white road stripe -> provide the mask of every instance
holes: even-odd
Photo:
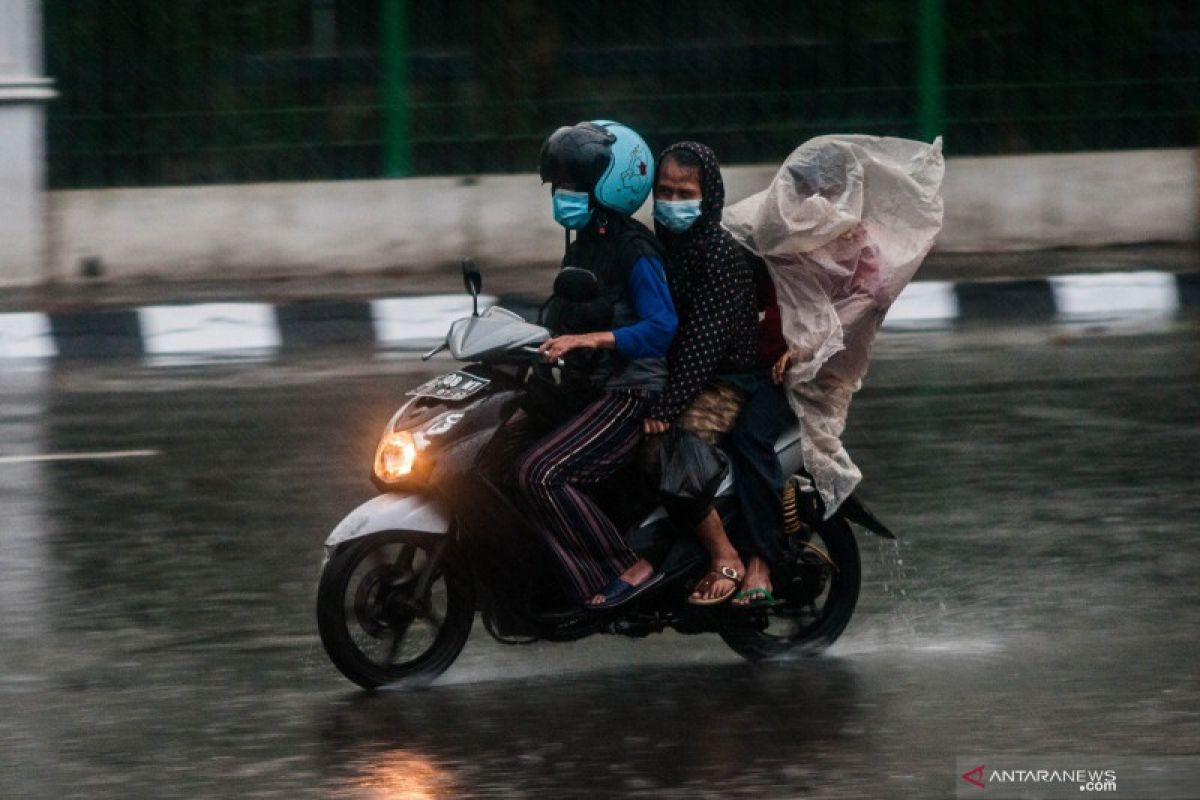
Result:
[[[172,306],[146,306],[138,309],[141,324],[145,353],[149,355],[223,352],[253,350],[274,350],[280,346],[280,336],[273,307],[266,303],[209,303],[203,304]]]
[[[1179,293],[1175,276],[1170,273],[1154,271],[1086,274],[1050,277],[1059,317],[1079,316],[1156,314],[1163,315],[1174,313],[1179,305]]]
[[[457,319],[470,316],[472,311],[471,297],[463,294],[442,294],[399,298],[383,298],[370,301],[377,342],[380,346],[397,346],[420,347],[435,344],[444,338],[451,323]],[[479,295],[479,308],[481,312],[488,306],[495,304],[497,298],[489,295]]]
[[[50,358],[57,355],[57,350],[52,336],[49,317],[43,313],[33,312],[0,314],[0,358]]]
[[[953,283],[940,281],[912,282],[903,290],[889,310],[883,324],[884,327],[916,326],[952,320],[958,316],[958,306]]]
[[[161,455],[159,450],[148,449],[147,450],[111,451],[102,451],[87,453],[61,453],[37,454],[14,456],[0,456],[0,464],[13,464],[64,461],[84,461],[150,457]]]

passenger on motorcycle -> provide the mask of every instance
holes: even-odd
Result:
[[[643,425],[647,433],[664,433],[674,422],[714,446],[730,429],[748,390],[754,389],[757,333],[757,310],[754,280],[743,250],[720,225],[725,191],[715,153],[702,143],[684,141],[670,146],[660,156],[660,167],[654,188],[656,229],[672,265],[671,282],[680,317],[680,329],[668,357],[669,377],[665,388]],[[699,518],[695,531],[710,557],[710,568],[688,599],[692,604],[709,605],[725,601],[739,590],[746,568],[742,558],[754,559],[758,584],[769,578],[756,543],[744,535],[735,549],[708,497],[704,504],[686,525]]]
[[[662,578],[625,543],[616,526],[581,488],[601,482],[634,456],[642,437],[642,421],[661,390],[666,378],[666,354],[678,326],[660,247],[649,230],[630,217],[649,196],[655,166],[647,145],[634,130],[615,122],[597,120],[558,129],[542,144],[540,178],[551,185],[554,218],[568,231],[568,245],[562,264],[588,270],[598,278],[599,290],[594,300],[553,297],[546,322],[555,335],[539,348],[547,361],[564,360],[562,396],[579,409],[524,452],[517,462],[516,482],[535,524],[555,558],[568,595],[580,604],[603,605],[627,600],[656,584]],[[619,576],[637,566],[638,578],[623,581]]]
[[[942,225],[943,205],[940,189],[944,172],[940,138],[931,144],[888,137],[838,135],[817,137],[802,144],[786,160],[766,189],[727,208],[723,224],[738,242],[765,261],[777,293],[782,329],[789,350],[774,368],[775,379],[784,381],[790,406],[800,419],[800,446],[805,468],[812,477],[828,518],[853,492],[862,476],[841,442],[851,400],[866,375],[873,340],[888,310],[927,255]]]
[[[754,276],[760,318],[756,348],[757,368],[752,386],[723,447],[729,457],[740,514],[732,539],[741,551],[750,553],[741,590],[731,599],[734,606],[772,605],[775,601],[770,570],[785,558],[784,541],[785,536],[782,498],[785,482],[776,447],[778,437],[796,421],[782,385],[782,372],[787,366],[787,344],[783,337],[776,292],[762,258],[748,254]]]

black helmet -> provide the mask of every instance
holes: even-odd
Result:
[[[591,191],[612,161],[611,147],[618,137],[601,127],[590,122],[582,122],[577,125],[557,128],[543,143],[540,153],[539,175],[542,181],[554,184],[572,183],[578,191]]]

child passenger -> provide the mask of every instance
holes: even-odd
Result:
[[[860,136],[822,136],[804,143],[788,157],[767,189],[728,208],[724,222],[736,240],[765,261],[777,294],[782,332],[788,349],[774,367],[774,376],[786,384],[788,401],[800,420],[801,451],[805,468],[812,476],[829,516],[855,489],[862,476],[841,443],[851,398],[866,374],[873,341],[887,311],[928,253],[942,224],[941,184],[944,171],[940,139],[931,144],[895,138]]]

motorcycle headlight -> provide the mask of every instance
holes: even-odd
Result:
[[[408,477],[413,471],[418,455],[427,445],[427,440],[421,434],[408,431],[389,432],[384,434],[378,445],[374,461],[374,475],[383,483],[395,483]]]
[[[463,411],[454,411],[441,414],[415,428],[397,430],[403,409],[389,424],[378,444],[373,464],[373,477],[379,488],[385,489],[404,484],[423,483],[433,466],[428,455],[422,458],[422,453],[428,449],[434,440],[446,433],[463,418]]]

